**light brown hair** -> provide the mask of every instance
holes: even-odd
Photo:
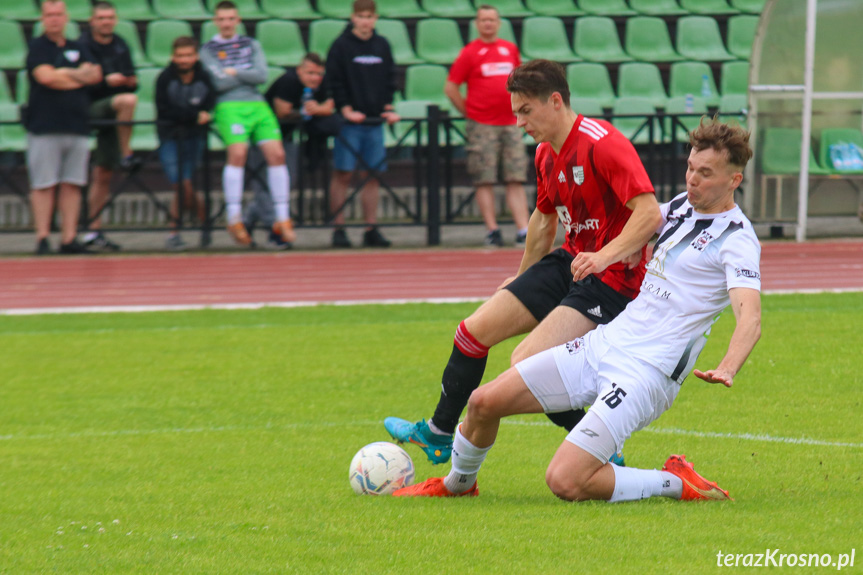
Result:
[[[753,152],[749,143],[750,133],[738,125],[732,125],[720,122],[716,117],[710,119],[703,115],[698,127],[690,133],[689,144],[698,152],[710,148],[718,152],[726,151],[728,162],[741,170],[747,165],[748,161],[752,158]]]

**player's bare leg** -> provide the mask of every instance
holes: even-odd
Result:
[[[590,453],[568,441],[564,441],[558,449],[548,467],[546,473],[546,483],[554,494],[562,499],[570,501],[578,501],[594,499],[603,500],[610,500],[614,491],[615,481],[614,471],[611,464],[607,462],[603,463]]]
[[[476,390],[471,396],[468,405],[468,413],[456,432],[454,443],[454,453],[451,471],[445,478],[433,478],[419,484],[396,491],[395,496],[447,497],[478,494],[476,480],[479,470],[497,435],[501,418],[520,413],[535,413],[542,412],[542,406],[527,387],[516,368],[510,368],[492,382]]]
[[[416,423],[396,417],[387,418],[384,423],[388,432],[398,441],[414,443],[424,450],[434,464],[446,462],[450,456],[455,428],[472,392],[480,385],[485,369],[489,348],[513,336],[528,332],[537,326],[538,322],[523,304],[508,290],[499,290],[492,298],[484,303],[468,318],[458,326],[451,355],[442,377],[442,392],[433,416],[427,424],[425,420]]]
[[[598,325],[576,309],[564,306],[559,306],[553,310],[528,335],[514,350],[511,357],[511,366],[540,352],[583,336]]]

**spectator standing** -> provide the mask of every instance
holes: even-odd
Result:
[[[183,250],[186,246],[177,229],[181,217],[178,198],[183,194],[183,203],[192,213],[196,213],[199,221],[204,227],[201,238],[201,247],[207,247],[210,242],[210,234],[206,224],[206,211],[203,197],[194,187],[193,176],[201,160],[206,143],[207,128],[215,102],[215,91],[199,60],[198,43],[193,37],[184,36],[176,38],[172,47],[172,61],[156,80],[155,98],[159,123],[157,130],[160,143],[159,156],[167,178],[176,188],[176,194],[172,200],[170,211],[173,231],[165,243],[168,250]]]
[[[365,182],[361,192],[362,209],[366,227],[362,244],[369,247],[387,247],[392,245],[379,231],[376,225],[379,196],[379,182],[376,175],[386,171],[382,120],[390,125],[400,119],[393,109],[393,99],[396,88],[395,67],[389,43],[374,30],[378,17],[374,0],[354,0],[351,21],[343,32],[333,43],[327,56],[328,78],[336,106],[346,121],[334,145],[333,158],[334,168],[330,189],[330,205],[335,225],[332,246],[346,248],[352,246],[344,227],[345,216],[341,210],[346,200],[348,186],[360,156],[365,165],[360,167],[358,176]],[[369,174],[369,169],[375,170],[375,174]]]
[[[506,87],[507,76],[521,63],[517,45],[497,37],[501,22],[497,8],[484,4],[478,7],[475,23],[480,37],[465,46],[451,67],[444,91],[456,109],[467,118],[466,133],[468,144],[467,168],[476,188],[475,197],[488,232],[484,243],[493,246],[502,246],[503,242],[496,218],[493,186],[497,181],[500,168],[506,188],[506,200],[517,227],[516,245],[525,245],[528,224],[528,208],[524,185],[527,169],[527,157],[521,131],[517,126]],[[467,84],[467,98],[462,96],[459,85]]]
[[[90,117],[94,120],[116,120],[119,124],[115,126],[100,126],[97,131],[97,145],[93,155],[94,163],[88,197],[88,214],[90,222],[83,240],[89,249],[100,251],[118,251],[121,247],[107,238],[101,230],[102,219],[100,214],[110,195],[110,184],[114,171],[119,168],[131,169],[135,165],[130,145],[132,126],[127,123],[132,121],[137,103],[137,78],[129,47],[125,40],[113,32],[118,21],[115,6],[106,0],[100,0],[93,5],[89,32],[82,39],[102,69],[103,77],[102,81],[90,87]]]
[[[101,69],[84,43],[65,38],[64,30],[69,18],[63,0],[44,0],[41,6],[41,19],[45,33],[31,42],[26,63],[30,85],[28,105],[23,122],[28,132],[27,161],[31,192],[31,204],[37,235],[37,255],[50,253],[49,235],[54,208],[55,187],[59,186],[59,208],[62,216],[60,254],[88,253],[87,248],[76,240],[81,200],[81,187],[87,183],[89,116],[89,98],[87,87],[98,83],[103,79]]]
[[[290,178],[286,164],[280,129],[275,116],[256,87],[267,80],[267,65],[259,41],[236,33],[240,18],[236,5],[229,0],[223,0],[215,6],[214,21],[219,32],[202,49],[201,62],[210,75],[217,94],[214,116],[217,128],[227,148],[227,161],[223,173],[223,185],[227,210],[228,230],[238,244],[251,246],[252,240],[242,221],[242,198],[244,187],[244,169],[249,149],[250,140],[258,144],[267,164],[267,180],[276,213],[276,222],[272,227],[285,244],[292,245],[296,238],[289,211]]]

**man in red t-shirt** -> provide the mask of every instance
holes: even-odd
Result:
[[[608,122],[586,118],[571,110],[569,89],[563,67],[547,60],[535,60],[514,70],[506,82],[517,124],[539,143],[535,159],[538,189],[537,207],[530,218],[524,254],[516,276],[506,280],[497,292],[457,327],[452,353],[443,375],[441,397],[431,420],[414,423],[395,417],[385,419],[385,426],[394,439],[419,445],[434,464],[449,460],[454,430],[471,393],[480,385],[490,347],[513,336],[531,332],[512,353],[512,364],[552,347],[573,340],[616,317],[638,293],[645,271],[646,244],[660,224],[661,216],[652,185],[632,144]],[[547,414],[554,423],[571,430],[585,414],[583,410]],[[566,232],[564,247],[552,251],[559,218]]]
[[[496,219],[493,186],[498,180],[499,165],[506,188],[506,200],[517,227],[516,244],[522,245],[527,237],[528,211],[524,183],[526,179],[527,159],[520,128],[516,127],[506,86],[506,78],[521,62],[517,45],[497,37],[501,22],[497,9],[487,4],[478,7],[475,23],[480,37],[465,46],[451,67],[444,91],[457,110],[466,117],[467,155],[467,168],[476,188],[475,197],[488,231],[485,244],[502,247],[503,242]],[[467,83],[467,98],[462,96],[459,85]]]

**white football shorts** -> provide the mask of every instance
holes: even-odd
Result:
[[[565,411],[590,406],[590,412],[604,423],[610,438],[602,429],[599,433],[590,427],[591,417],[586,417],[567,435],[567,440],[584,449],[604,462],[621,449],[629,437],[655,420],[671,406],[681,386],[657,368],[631,357],[609,345],[604,339],[602,330],[594,330],[585,336],[543,352],[518,363],[516,367],[528,387],[547,413]]]

